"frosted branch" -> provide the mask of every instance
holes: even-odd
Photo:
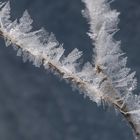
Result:
[[[23,61],[31,61],[35,66],[40,67],[40,65],[43,65],[45,69],[50,70],[54,73],[58,75],[62,78],[69,82],[81,92],[82,92],[92,100],[98,104],[101,104],[102,101],[106,103],[106,102],[112,105],[119,110],[122,115],[126,118],[133,129],[137,138],[140,139],[140,95],[134,95],[133,92],[137,85],[137,81],[135,77],[135,72],[131,73],[130,69],[126,67],[127,61],[127,57],[124,56],[124,54],[120,48],[121,44],[120,41],[116,41],[113,37],[118,30],[117,25],[119,21],[118,17],[119,13],[115,10],[111,10],[110,6],[110,2],[107,0],[81,0],[86,4],[86,9],[82,11],[84,16],[87,18],[90,26],[90,30],[88,34],[93,41],[94,51],[94,62],[88,62],[84,64],[83,69],[79,68],[79,60],[82,56],[82,52],[75,48],[73,51],[66,56],[64,54],[65,49],[63,48],[63,44],[59,44],[55,37],[53,33],[50,34],[42,28],[36,31],[32,31],[32,25],[31,25],[33,21],[27,11],[25,11],[22,17],[18,20],[10,21],[10,7],[9,2],[5,3],[0,3],[0,34],[4,39],[6,43],[6,47],[12,45],[17,51],[17,55],[23,57]]]

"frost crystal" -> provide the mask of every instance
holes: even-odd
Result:
[[[19,22],[18,27],[21,32],[25,32],[25,33],[30,31],[32,28],[31,24],[32,24],[33,21],[27,11],[26,10],[21,18],[20,18]]]

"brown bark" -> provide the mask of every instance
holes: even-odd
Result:
[[[140,140],[140,135],[139,128],[138,124],[134,121],[132,115],[134,115],[126,112],[129,112],[127,108],[127,105],[123,105],[122,109],[120,106],[122,105],[122,101],[118,101],[117,103],[119,104],[115,105],[117,104],[114,105],[119,111],[126,120],[129,125],[131,128],[133,132],[133,134],[136,140]]]

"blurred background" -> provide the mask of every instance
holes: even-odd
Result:
[[[97,107],[97,105],[88,99],[83,97],[78,91],[73,91],[71,87],[63,81],[60,81],[57,77],[41,68],[36,68],[30,62],[23,63],[22,58],[16,56],[16,52],[10,47],[6,48],[3,40],[0,38],[0,140],[133,140],[133,135],[129,127],[121,116],[116,114],[114,110],[109,108]],[[84,51],[84,61],[91,60],[92,50],[91,40],[89,38],[86,34],[89,28],[88,24],[81,14],[81,11],[84,7],[80,0],[10,0],[12,9],[11,15],[13,19],[20,17],[26,8],[29,12],[34,21],[33,25],[35,30],[43,26],[47,31],[55,33],[57,40],[61,43],[63,43],[66,50],[66,54],[76,47]],[[120,17],[121,21],[119,25],[120,31],[116,34],[115,38],[122,41],[122,48],[126,53],[128,57],[128,66],[132,68],[132,70],[137,71],[138,82],[140,79],[140,23],[140,0],[116,0],[111,6],[121,12]],[[139,89],[135,92],[139,92]]]

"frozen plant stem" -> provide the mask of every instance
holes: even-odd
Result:
[[[137,83],[135,76],[135,72],[130,73],[130,69],[126,67],[127,59],[124,55],[120,48],[120,41],[115,41],[113,37],[117,31],[118,17],[119,13],[115,10],[111,10],[110,5],[111,1],[105,0],[82,0],[85,4],[86,8],[82,11],[84,16],[86,17],[89,23],[90,27],[90,31],[88,34],[93,42],[93,46],[96,46],[93,50],[95,53],[93,57],[93,62],[87,62],[80,70],[78,61],[82,55],[82,52],[75,48],[68,56],[64,56],[64,51],[63,45],[59,44],[55,37],[52,33],[49,34],[42,28],[36,31],[32,31],[32,20],[26,10],[23,15],[19,20],[11,21],[10,18],[10,7],[9,2],[5,3],[0,3],[0,35],[5,41],[7,46],[12,45],[17,51],[17,56],[23,56],[23,61],[31,61],[34,65],[38,67],[41,65],[43,65],[45,69],[51,70],[51,71],[67,81],[68,81],[81,92],[87,96],[93,101],[100,105],[102,102],[107,103],[113,106],[124,116],[130,125],[134,133],[137,140],[140,140],[140,95],[134,95],[133,92],[135,90]]]

